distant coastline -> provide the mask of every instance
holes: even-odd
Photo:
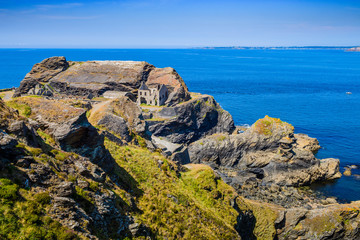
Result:
[[[354,47],[346,50],[349,52],[360,52],[360,47]]]
[[[226,47],[196,47],[192,49],[228,49],[247,50],[338,50],[351,51],[351,49],[357,49],[357,47],[351,46],[292,46],[284,47],[286,46],[270,47],[255,47],[237,46],[230,46]]]

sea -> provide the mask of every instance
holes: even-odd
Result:
[[[347,52],[341,49],[160,49],[0,49],[0,88],[16,88],[35,63],[52,56],[64,56],[69,60],[77,61],[96,60],[123,60],[146,61],[158,67],[173,67],[184,79],[190,91],[213,95],[218,103],[233,116],[236,125],[251,125],[258,119],[267,115],[278,118],[294,125],[296,133],[304,133],[319,140],[322,149],[315,155],[319,158],[340,158],[341,173],[347,165],[356,165],[352,176],[344,176],[338,180],[314,185],[313,189],[327,196],[334,196],[343,202],[360,200],[360,168],[360,52]]]

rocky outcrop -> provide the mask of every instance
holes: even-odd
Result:
[[[126,122],[123,118],[114,114],[108,113],[109,114],[105,114],[98,122],[98,125],[101,126],[105,127],[108,130],[118,135],[122,138],[127,142],[130,142],[131,140],[130,132]]]
[[[317,208],[309,210],[308,209],[300,208],[289,209],[280,214],[281,218],[276,221],[283,223],[277,228],[278,238],[281,239],[287,239],[291,240],[300,239],[344,239],[351,240],[360,238],[360,231],[359,233],[360,221],[359,210],[360,204],[358,201],[351,204],[333,204],[326,207]]]
[[[151,86],[165,84],[170,93],[166,104],[170,106],[190,99],[190,95],[184,82],[174,69],[170,68],[159,69],[146,62],[124,61],[99,61],[77,62],[67,62],[65,57],[52,57],[34,65],[33,69],[27,74],[14,95],[15,98],[25,94],[51,96],[55,94],[62,94],[70,96],[87,97],[91,98],[101,96],[104,94],[108,95],[112,92],[112,96],[118,93],[128,93],[132,100],[136,100],[136,92],[142,82],[146,82]]]
[[[17,139],[25,143],[30,146],[35,147],[39,147],[38,137],[35,131],[25,119],[20,116],[18,112],[6,106],[2,99],[0,99],[0,132],[2,129],[4,139],[8,139],[7,135],[12,134],[17,136]]]
[[[166,85],[170,93],[167,100],[165,104],[168,106],[172,106],[183,101],[187,101],[191,98],[186,85],[183,80],[177,72],[172,68],[168,67],[163,69],[156,68],[150,72],[148,79],[146,83],[149,87],[154,87],[154,86],[163,84]]]
[[[235,128],[232,116],[227,111],[223,110],[215,100],[210,96],[205,95],[171,108],[164,108],[159,113],[159,117],[164,117],[165,121],[154,122],[148,127],[153,136],[166,138],[171,143],[187,144],[197,140],[204,136],[216,133],[223,133],[221,132],[229,133],[233,132]],[[165,118],[171,118],[168,120]]]
[[[113,162],[109,154],[105,148],[103,144],[104,140],[103,136],[98,134],[96,128],[91,125],[88,121],[85,113],[82,114],[58,126],[52,134],[52,135],[59,146],[64,150],[68,152],[74,152],[82,156],[88,157],[91,161],[102,167],[104,170],[110,171],[113,167]]]
[[[308,150],[314,153],[314,154],[318,152],[318,151],[321,147],[319,144],[318,140],[316,138],[312,138],[305,134],[294,134],[294,136],[296,139],[296,143],[298,146],[298,147],[303,149]]]
[[[70,68],[64,72],[51,79],[50,84],[56,91],[67,95],[82,96],[86,96],[91,93],[95,96],[100,96],[106,91],[112,90],[113,91],[131,91],[138,88],[141,82],[146,80],[150,71],[155,67],[145,62],[123,61],[90,61],[86,62],[72,62]]]
[[[130,133],[140,134],[140,135],[144,134],[146,129],[146,125],[142,115],[142,112],[138,105],[127,97],[123,96],[113,100],[111,100],[94,105],[88,120],[95,126],[100,126],[120,136],[124,141],[129,142],[132,138]]]
[[[274,184],[281,186],[297,186],[308,185],[316,181],[334,179],[340,177],[338,159],[326,159],[320,160],[315,158],[312,152],[314,150],[313,141],[309,141],[309,144],[305,144],[301,138],[301,144],[297,144],[298,139],[293,133],[294,128],[289,124],[266,116],[265,118],[258,121],[244,133],[231,135],[227,134],[217,134],[203,138],[189,145],[190,160],[194,163],[206,163],[219,169],[226,175],[232,176],[233,180],[230,180],[238,186],[249,184],[269,185]]]
[[[6,106],[5,102],[0,98],[0,129],[6,129],[10,124],[16,120],[22,119],[17,111]]]
[[[57,75],[61,72],[66,70],[69,66],[68,62],[66,61],[65,57],[52,57],[46,59],[41,62],[34,65],[32,69],[25,77],[21,82],[19,88],[17,88],[14,97],[18,97],[23,94],[27,94],[30,90],[35,88],[39,83],[43,83],[47,82],[52,78]]]

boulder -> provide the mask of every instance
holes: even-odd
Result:
[[[344,176],[351,176],[352,174],[351,168],[346,167],[344,172],[343,173]]]
[[[18,141],[13,137],[7,134],[7,133],[0,130],[0,151],[2,154],[2,155],[6,153],[8,151],[14,148],[18,143]]]
[[[24,142],[28,145],[34,147],[40,147],[40,142],[39,144],[38,136],[36,132],[32,127],[27,125],[24,120],[19,120],[17,121],[13,121],[9,127],[7,128],[8,132],[16,135],[18,139],[22,140]]]
[[[74,194],[75,190],[74,188],[74,184],[70,182],[64,182],[58,185],[53,188],[54,194],[55,196],[60,197],[70,197]]]
[[[180,144],[187,144],[196,141],[202,137],[216,133],[231,133],[235,130],[234,122],[231,115],[220,107],[213,97],[206,95],[200,97],[176,106],[170,112],[169,108],[165,108],[166,114],[176,113],[176,115],[171,119],[152,124],[148,128],[153,136],[166,138],[169,142]],[[164,113],[160,113],[160,115]]]
[[[310,151],[314,153],[315,154],[321,148],[317,139],[316,138],[312,138],[305,134],[294,134],[295,138],[296,138],[296,142],[299,146],[299,148],[302,148]]]
[[[52,57],[46,59],[41,62],[34,65],[32,69],[25,77],[21,82],[19,88],[17,88],[13,97],[18,97],[23,94],[27,94],[30,90],[36,87],[38,83],[43,82],[48,82],[52,78],[57,75],[61,72],[65,71],[69,66],[68,62],[67,62],[65,57]]]
[[[126,122],[122,117],[109,113],[107,113],[98,121],[97,125],[105,127],[107,130],[111,131],[120,136],[126,141],[128,142],[131,141],[131,137],[130,134],[129,129]]]
[[[57,144],[60,146],[62,150],[70,152],[74,152],[85,157],[88,157],[93,162],[97,164],[106,170],[112,170],[113,162],[108,152],[103,145],[104,141],[104,137],[98,134],[96,128],[91,125],[87,119],[85,111],[84,113],[58,126],[52,134]]]

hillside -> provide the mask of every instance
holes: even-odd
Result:
[[[231,115],[220,107],[213,97],[189,92],[182,78],[171,68],[160,69],[144,62],[99,61],[81,62],[71,62],[62,57],[53,57],[38,63],[24,79],[12,99],[0,100],[0,196],[2,206],[0,210],[0,239],[144,239],[356,239],[359,235],[360,220],[359,211],[360,203],[340,204],[333,198],[318,197],[306,187],[314,182],[340,178],[339,159],[318,159],[313,155],[319,148],[318,140],[302,134],[294,134],[294,126],[278,119],[265,116],[243,132],[238,132]],[[143,82],[150,86],[166,85],[170,95],[164,105],[156,106],[136,103],[138,86]]]

